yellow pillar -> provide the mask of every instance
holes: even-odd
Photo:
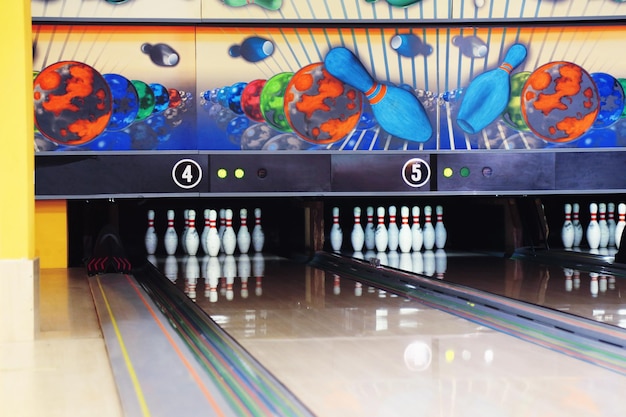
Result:
[[[3,54],[6,59],[0,69],[0,79],[3,85],[3,98],[0,102],[0,139],[2,146],[0,156],[0,341],[32,340],[38,328],[39,263],[35,256],[34,227],[34,169],[32,67],[32,34],[30,0],[4,1],[0,18],[0,35],[3,40]]]

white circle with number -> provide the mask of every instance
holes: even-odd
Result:
[[[172,170],[172,177],[175,183],[180,187],[186,189],[190,189],[198,185],[202,178],[202,170],[198,162],[191,159],[182,159],[175,164]]]
[[[405,183],[410,186],[416,188],[421,187],[426,184],[429,180],[431,175],[431,171],[430,167],[428,163],[422,159],[418,158],[412,158],[405,163],[402,170],[402,176]]]

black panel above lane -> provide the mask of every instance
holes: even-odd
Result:
[[[36,167],[35,190],[36,196],[40,198],[51,197],[72,197],[106,195],[124,195],[133,196],[155,194],[195,194],[208,192],[208,179],[206,173],[207,165],[207,155],[164,154],[136,155],[68,155],[48,157],[44,156],[36,157],[35,162]]]

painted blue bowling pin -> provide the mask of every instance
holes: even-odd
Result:
[[[390,46],[399,54],[403,56],[412,58],[420,55],[427,56],[431,54],[433,50],[431,45],[426,44],[416,35],[412,33],[405,33],[401,34],[398,34],[392,37],[390,41]]]
[[[418,142],[426,142],[432,134],[432,129],[430,122],[422,105],[414,94],[396,86],[379,83],[373,79],[359,60],[351,51],[343,47],[337,47],[330,50],[326,56],[324,62],[325,67],[328,72],[340,80],[364,93],[371,106],[374,115],[380,126],[390,134],[403,139]]]
[[[487,55],[488,51],[488,46],[483,40],[476,36],[455,36],[452,40],[453,44],[458,47],[463,55],[470,58],[483,58]]]
[[[457,117],[457,123],[466,133],[473,134],[479,132],[495,120],[505,109],[509,100],[510,92],[510,75],[513,69],[520,65],[527,56],[527,48],[521,44],[514,44],[509,48],[501,65],[497,68],[478,75],[470,84],[464,94]]]
[[[231,46],[229,50],[229,55],[232,57],[240,57],[249,62],[258,62],[272,55],[274,51],[274,44],[269,40],[259,37],[252,36],[245,39],[240,45],[236,44]]]

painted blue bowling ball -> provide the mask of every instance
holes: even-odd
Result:
[[[105,132],[92,141],[82,147],[83,148],[95,151],[106,151],[129,150],[131,147],[131,139],[129,134],[125,131],[105,131]]]
[[[160,113],[169,107],[169,91],[163,85],[156,83],[151,83],[150,86],[154,94],[155,102],[153,113]]]
[[[237,116],[230,121],[227,126],[226,129],[230,141],[235,144],[240,145],[242,135],[246,129],[250,126],[251,122],[246,116]]]
[[[160,142],[165,142],[169,140],[171,135],[171,125],[167,121],[166,117],[161,114],[157,114],[145,120],[145,124],[155,132],[157,140]]]
[[[228,103],[230,88],[230,86],[225,86],[223,87],[218,89],[216,95],[217,103],[221,105],[223,107],[228,107]]]
[[[242,93],[247,85],[248,84],[244,82],[240,82],[232,85],[230,88],[228,95],[228,108],[236,114],[240,115],[244,114],[241,104]]]
[[[139,108],[139,100],[137,92],[130,80],[118,74],[104,74],[103,76],[110,88],[112,96],[112,114],[106,129],[109,131],[116,131],[121,130],[127,127],[135,121]]]
[[[597,72],[591,74],[597,88],[600,99],[600,109],[593,126],[595,128],[601,128],[610,126],[616,122],[621,116],[624,110],[624,91],[619,81],[612,76],[606,73]]]

